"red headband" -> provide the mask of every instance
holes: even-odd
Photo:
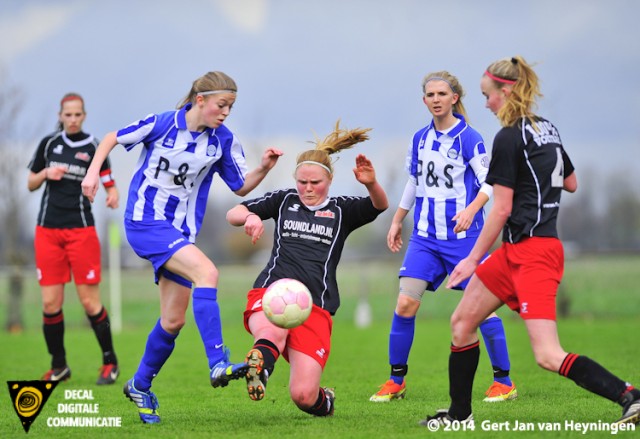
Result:
[[[512,85],[516,83],[516,80],[511,80],[503,78],[498,77],[492,74],[488,71],[485,71],[485,75],[492,79],[492,80],[503,83]]]
[[[83,100],[80,96],[76,95],[73,95],[65,97],[60,101],[60,105],[68,101],[77,100],[81,100],[79,101],[83,102]]]

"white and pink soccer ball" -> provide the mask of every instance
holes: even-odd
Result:
[[[285,278],[273,282],[266,290],[262,300],[262,307],[265,314],[269,320],[276,326],[287,329],[293,328],[302,324],[309,316],[311,312],[313,303],[311,294],[307,287],[302,283],[294,279]]]

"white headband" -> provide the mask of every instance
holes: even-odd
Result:
[[[332,172],[330,168],[323,164],[315,161],[301,161],[301,162],[297,164],[296,169],[302,165],[307,164],[311,164],[319,166],[326,170],[331,176]]]
[[[218,94],[225,93],[229,93],[236,94],[236,91],[234,90],[212,90],[210,91],[198,92],[197,95],[202,96]]]

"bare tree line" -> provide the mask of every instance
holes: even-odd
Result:
[[[564,198],[559,220],[559,226],[562,239],[567,243],[572,243],[576,249],[582,252],[640,252],[640,197],[638,189],[629,184],[628,174],[624,172],[614,171],[605,176],[599,175],[594,170],[587,170],[579,173],[580,188],[576,193]],[[600,188],[601,193],[597,195]]]

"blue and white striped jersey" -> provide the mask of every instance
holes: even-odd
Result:
[[[178,110],[150,115],[118,131],[116,140],[129,151],[140,143],[143,147],[129,189],[125,218],[134,221],[164,220],[169,222],[193,243],[200,229],[206,208],[208,195],[214,174],[218,173],[232,191],[240,189],[243,185],[247,170],[242,146],[231,131],[223,125],[216,129],[207,129],[202,133],[192,133],[187,128],[185,114],[191,107],[191,103]]]
[[[457,213],[463,210],[474,200],[486,177],[488,170],[489,161],[483,140],[479,133],[469,126],[462,115],[454,114],[460,121],[446,132],[438,132],[435,128],[433,121],[415,134],[406,159],[406,168],[410,175],[410,181],[416,185],[414,219],[414,232],[421,236],[435,238],[441,240],[458,239],[478,236],[484,223],[484,210],[480,209],[468,231],[455,234],[453,230],[455,223],[452,219]]]

